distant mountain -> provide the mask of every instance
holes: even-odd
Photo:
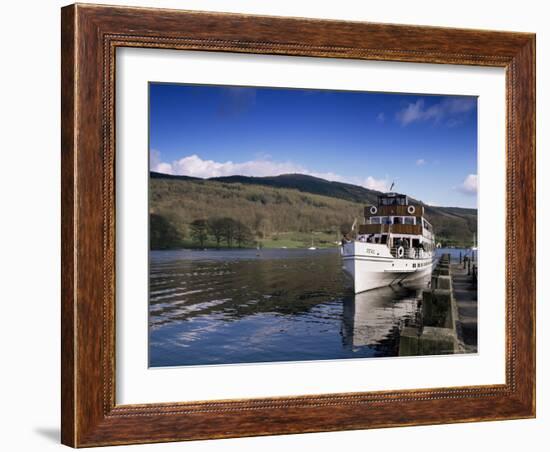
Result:
[[[205,179],[188,176],[182,175],[173,175],[162,173],[155,172],[151,171],[150,174],[150,178],[153,179],[162,179],[183,180],[207,180]]]
[[[184,176],[177,176],[151,172],[153,192],[161,181],[176,183],[187,183],[192,192],[196,194],[200,192],[204,195],[205,185],[220,187],[243,186],[251,187],[247,192],[239,195],[234,190],[230,192],[220,191],[216,192],[216,196],[226,199],[224,206],[234,202],[242,208],[247,207],[249,212],[254,208],[254,199],[264,200],[263,205],[270,202],[274,204],[281,204],[282,192],[276,190],[284,190],[285,196],[294,191],[324,197],[303,199],[303,204],[309,206],[321,203],[323,198],[333,198],[347,202],[340,207],[345,210],[352,205],[356,205],[353,211],[362,216],[362,206],[376,203],[381,192],[346,183],[331,181],[303,174],[286,174],[278,176],[261,177],[239,176],[218,177],[206,179]],[[451,244],[464,245],[470,245],[474,234],[477,230],[477,209],[471,209],[452,207],[429,206],[424,204],[426,215],[433,225],[438,239]],[[296,217],[301,215],[300,208],[295,198],[286,209],[296,210]],[[174,186],[162,196],[174,196]],[[279,197],[278,201],[273,199],[274,193]],[[261,192],[260,187],[264,187],[268,191]],[[348,211],[346,219],[347,222],[350,215]],[[246,198],[239,201],[239,196]],[[410,198],[414,202],[421,202]],[[204,210],[209,210],[205,205]],[[315,224],[310,225],[314,228]]]
[[[367,204],[377,202],[377,197],[381,192],[350,184],[338,182],[330,181],[312,176],[301,174],[285,174],[277,176],[260,177],[244,176],[235,175],[235,176],[216,177],[207,179],[203,179],[186,176],[179,176],[150,172],[151,178],[156,179],[191,180],[208,180],[229,183],[238,183],[250,185],[259,185],[277,188],[284,188],[295,189],[303,192],[338,198],[354,202],[361,202]]]
[[[296,189],[303,192],[333,197],[350,201],[368,204],[377,202],[377,196],[381,194],[380,192],[355,185],[345,183],[330,181],[312,176],[300,174],[285,174],[280,176],[260,177],[237,176],[219,177],[209,179],[222,182],[261,185],[279,188],[285,188]]]

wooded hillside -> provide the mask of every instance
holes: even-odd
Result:
[[[151,248],[156,249],[195,246],[199,247],[222,246],[308,247],[313,242],[315,246],[334,246],[340,237],[340,231],[349,227],[356,217],[361,223],[364,205],[375,203],[379,193],[362,187],[334,182],[299,174],[260,178],[237,176],[204,180],[182,176],[173,176],[151,173],[150,184],[150,226]],[[433,224],[438,241],[457,246],[470,245],[477,226],[477,210],[469,209],[426,206],[426,216]]]

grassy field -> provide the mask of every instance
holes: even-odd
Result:
[[[310,248],[312,245],[317,248],[328,248],[337,246],[340,242],[337,239],[337,233],[315,232],[310,234],[291,232],[284,232],[282,233],[276,233],[268,238],[260,240],[261,246],[265,248]]]

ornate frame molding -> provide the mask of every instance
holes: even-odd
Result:
[[[73,447],[352,429],[534,417],[535,409],[535,37],[531,34],[238,15],[84,5],[77,4],[62,8],[62,376],[62,442]],[[137,47],[269,54],[505,67],[506,73],[507,136],[506,303],[506,384],[500,385],[216,401],[121,406],[115,404],[115,107],[114,102],[116,51],[117,47]]]

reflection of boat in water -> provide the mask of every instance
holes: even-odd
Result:
[[[344,271],[352,278],[355,293],[391,285],[408,283],[412,280],[422,279],[431,274],[434,255],[434,237],[432,226],[424,217],[424,207],[419,204],[409,204],[407,196],[395,193],[388,193],[379,197],[377,206],[366,206],[365,211],[365,224],[359,226],[359,232],[355,240],[343,240],[341,251]]]
[[[384,287],[357,294],[344,302],[342,331],[344,347],[355,349],[366,346],[372,346],[377,345],[389,338],[396,329],[401,327],[405,319],[414,317],[417,311],[417,302],[420,288],[402,288]]]

